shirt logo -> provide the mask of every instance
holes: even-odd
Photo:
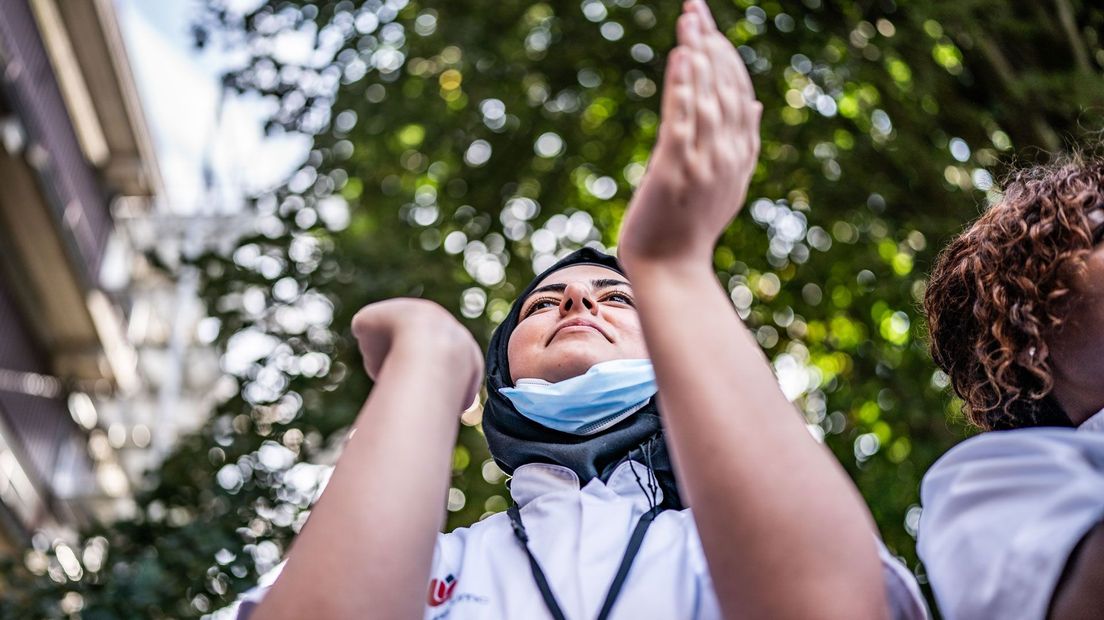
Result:
[[[452,574],[448,574],[443,580],[435,578],[430,580],[427,600],[428,606],[435,607],[441,605],[449,600],[454,592],[458,581]]]

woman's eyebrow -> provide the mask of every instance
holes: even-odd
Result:
[[[595,279],[590,282],[595,289],[601,289],[619,286],[630,286],[629,282],[618,279]],[[562,293],[566,288],[566,284],[548,284],[533,290],[529,295],[529,297],[545,292],[551,292]]]
[[[629,287],[631,286],[627,281],[616,279],[596,279],[591,281],[593,286],[598,289],[608,288],[618,286],[625,286]]]

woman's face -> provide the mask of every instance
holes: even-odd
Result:
[[[1054,394],[1076,425],[1104,407],[1104,383],[1100,380],[1104,371],[1104,332],[1101,328],[1104,323],[1104,244],[1099,244],[1087,258],[1085,269],[1073,285],[1073,301],[1067,311],[1066,323],[1059,331],[1047,338],[1055,379]]]
[[[555,382],[583,374],[594,364],[619,359],[645,359],[648,355],[629,283],[621,274],[601,266],[584,264],[563,268],[547,276],[523,302],[518,324],[511,335],[508,345],[508,359],[513,383],[522,378],[537,378]]]

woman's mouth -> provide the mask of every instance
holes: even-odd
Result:
[[[555,337],[561,333],[588,332],[593,331],[598,333],[608,340],[612,342],[607,334],[595,324],[585,320],[579,319],[572,319],[558,326],[546,343],[546,345],[552,341]]]

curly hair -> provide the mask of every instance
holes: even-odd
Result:
[[[1005,181],[1002,197],[939,255],[924,296],[932,357],[949,378],[956,393],[964,400],[968,421],[988,431],[1033,426],[1072,425],[1052,395],[1053,379],[1046,337],[1064,323],[1075,283],[1085,267],[1085,260],[1104,230],[1104,159],[1087,159],[1077,156],[1059,162],[1015,171]]]

